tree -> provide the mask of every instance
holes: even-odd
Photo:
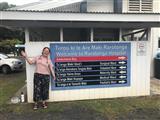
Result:
[[[15,7],[17,5],[9,4],[6,2],[1,2],[0,5],[0,10],[4,10],[12,7]]]
[[[6,27],[0,27],[0,40],[11,39],[16,38],[22,40],[23,38],[22,31],[20,30],[15,29]],[[6,2],[0,2],[0,10],[3,10],[13,7],[17,6],[15,5],[9,4]]]
[[[21,44],[23,43],[24,45],[24,31],[22,29],[16,28],[4,27],[0,27],[0,52],[9,53],[12,51],[14,54],[15,52],[15,44]],[[0,5],[0,10],[3,10],[13,7],[17,6],[15,5],[9,4],[6,2],[1,2]]]
[[[12,51],[15,55],[16,50],[15,47],[16,44],[22,44],[22,41],[21,41],[17,39],[8,39],[0,41],[0,52],[9,53]]]
[[[14,28],[8,28],[0,27],[0,40],[12,39],[16,39],[14,38],[21,40],[24,44],[24,31],[22,29]]]

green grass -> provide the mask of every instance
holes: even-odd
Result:
[[[23,114],[36,112],[34,113],[42,113],[53,112],[58,114],[59,115],[64,112],[70,110],[76,111],[77,108],[80,109],[87,111],[94,111],[96,115],[97,114],[101,114],[102,116],[106,116],[107,118],[112,119],[116,118],[117,116],[126,115],[132,111],[139,109],[143,111],[144,110],[154,110],[159,111],[156,113],[160,112],[160,96],[153,96],[139,97],[119,98],[110,99],[94,100],[77,101],[63,102],[57,102],[49,103],[49,108],[45,110],[41,109],[34,111],[32,108],[32,104],[25,103],[23,104],[7,104],[7,102],[14,94],[18,89],[22,87],[25,83],[26,76],[25,75],[25,70],[24,72],[16,73],[11,74],[7,75],[0,74],[0,108],[1,106],[0,112],[13,112],[17,114]]]
[[[121,98],[106,100],[108,99],[104,100],[98,100],[88,101],[84,102],[85,106],[89,107],[90,108],[107,116],[109,116],[110,119],[115,118],[117,116],[128,114],[128,113],[137,109],[155,109],[160,110],[160,96],[155,96],[149,97],[150,96],[146,97],[135,97],[125,98]]]
[[[23,72],[14,73],[6,74],[6,75],[1,73],[0,76],[0,103],[1,109],[3,105],[4,107],[10,99],[18,90],[19,89],[25,84],[26,77],[25,75],[25,71],[21,71]]]

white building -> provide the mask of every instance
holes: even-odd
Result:
[[[132,96],[142,96],[150,94],[150,77],[153,76],[153,59],[158,48],[158,40],[160,37],[160,12],[160,0],[48,0],[42,1],[17,7],[4,11],[0,11],[0,25],[3,26],[20,27],[25,29],[26,50],[30,57],[35,56],[40,54],[43,47],[47,46],[51,47],[52,52],[51,57],[55,65],[61,65],[56,68],[57,76],[57,81],[51,83],[50,97],[49,101],[65,101],[72,100],[93,99],[108,98]],[[34,66],[29,66],[27,63],[27,85],[28,101],[32,103],[33,89],[33,80]],[[61,76],[64,81],[60,81],[59,74]],[[125,64],[119,67],[119,63],[123,63]],[[72,68],[68,63],[73,64]],[[75,69],[72,72],[70,68]],[[81,53],[77,50],[83,51]],[[95,66],[93,68],[89,65]],[[64,67],[64,72],[62,68],[62,67]],[[88,66],[83,66],[84,64]]]

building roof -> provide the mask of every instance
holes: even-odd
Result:
[[[112,13],[85,13],[69,12],[65,12],[45,11],[25,11],[14,10],[10,11],[0,11],[1,19],[0,25],[7,26],[11,26],[28,27],[32,27],[36,26],[43,27],[122,27],[120,28],[127,27],[153,27],[160,27],[160,14],[158,13],[138,13],[140,14],[134,13],[116,13],[118,14]]]
[[[84,11],[86,12],[82,11],[84,12],[78,11],[64,10],[65,11],[61,10],[58,9],[62,7],[59,7],[57,8],[46,10],[20,10],[12,9],[0,10],[0,12],[6,12],[4,11],[8,12],[6,11],[11,12],[32,12],[47,13],[78,13],[93,14],[130,14],[145,15],[145,14],[152,15],[160,15],[160,13],[158,12],[121,12],[117,13],[113,12],[106,12],[96,11],[98,12],[94,11]],[[65,6],[61,6],[63,7]]]
[[[102,13],[107,14],[111,13],[111,14],[114,12],[98,11],[94,11],[96,10],[91,11],[83,10],[82,12],[81,8],[82,3],[85,3],[87,1],[89,2],[89,0],[39,0],[41,1],[36,2],[23,5],[16,7],[10,8],[7,10],[13,11],[34,12],[44,12],[42,11],[50,12],[54,12],[65,13],[63,12],[72,13],[82,13],[80,12],[99,14],[99,13],[102,14]],[[138,13],[140,12],[130,12],[132,15],[132,13],[143,14],[150,14],[150,13],[144,12]],[[151,13],[153,14],[160,14],[158,13]],[[103,1],[99,1],[98,0],[96,1],[101,2]],[[120,14],[124,14],[126,13],[122,13]],[[97,0],[93,0],[95,1]],[[128,12],[127,14],[129,14]]]
[[[0,18],[1,22],[0,25],[5,26],[9,26],[30,27],[35,26],[58,27],[109,27],[160,27],[160,13],[124,13],[104,12],[94,12],[80,11],[80,4],[86,1],[86,0],[45,0],[41,1],[34,3],[23,5],[22,6],[7,10],[1,11],[0,12]]]
[[[12,10],[36,10],[34,11],[38,10],[40,11],[53,10],[57,8],[63,7],[62,11],[65,11],[66,8],[69,4],[70,5],[78,3],[85,1],[86,0],[42,0],[44,1],[40,0],[42,1],[27,4],[20,6],[12,8],[9,9]],[[66,7],[65,7],[63,6],[67,6]]]

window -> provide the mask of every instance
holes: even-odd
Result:
[[[152,12],[153,4],[153,0],[129,0],[129,4],[128,8],[129,6],[129,11],[132,12]]]
[[[98,28],[94,29],[94,41],[119,41],[119,29],[105,28]]]
[[[144,28],[145,29],[132,29],[134,30],[130,29],[123,29],[122,32],[122,40],[125,41],[147,41],[148,39],[148,29]]]
[[[64,40],[62,41],[68,41],[69,42],[70,41],[75,42],[79,42],[84,41],[82,42],[86,41],[90,41],[90,29],[86,28],[64,28],[63,31],[63,38]]]
[[[60,29],[58,28],[31,28],[29,29],[30,35],[30,41],[60,41]]]

